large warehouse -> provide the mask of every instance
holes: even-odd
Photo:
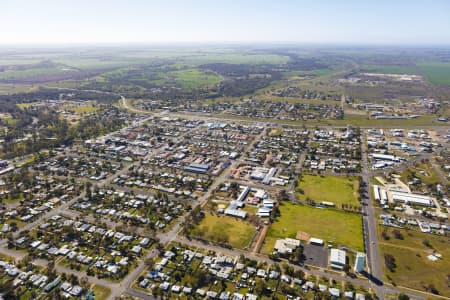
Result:
[[[432,207],[434,204],[433,198],[425,195],[414,194],[406,192],[391,190],[390,192],[392,199],[395,203],[403,203],[407,205],[416,205]]]

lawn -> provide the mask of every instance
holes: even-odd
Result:
[[[357,178],[352,176],[347,177],[343,176],[329,176],[307,175],[303,175],[299,180],[297,187],[303,190],[304,193],[296,193],[300,200],[304,200],[309,198],[319,204],[322,201],[334,203],[336,208],[340,209],[342,204],[359,205],[358,194],[359,186],[359,182]]]
[[[422,62],[417,64],[420,69],[423,73],[427,80],[434,84],[450,85],[450,63],[446,62],[447,63],[439,62]]]
[[[192,232],[192,235],[197,237],[215,242],[223,242],[228,244],[235,248],[239,248],[243,249],[249,246],[252,240],[256,230],[254,226],[243,220],[227,216],[219,216],[206,213],[205,217],[200,224],[195,227]]]
[[[361,215],[332,209],[321,209],[303,205],[297,205],[286,202],[282,202],[279,208],[281,215],[271,225],[266,238],[263,253],[271,253],[276,240],[282,238],[290,237],[295,238],[298,231],[308,232],[312,237],[320,238],[326,241],[332,241],[337,245],[345,245],[360,251],[364,249],[363,243],[362,220]]]
[[[386,241],[380,235],[379,239],[381,260],[386,278],[391,278],[397,285],[425,291],[430,284],[434,285],[441,295],[450,297],[450,290],[448,287],[448,278],[450,267],[450,251],[448,238],[435,235],[427,234],[412,230],[398,229],[403,236],[403,240],[394,238],[392,234],[393,228],[386,228],[390,239]],[[395,272],[391,272],[384,266],[384,254],[389,254],[394,256],[396,265]],[[423,240],[428,240],[430,244],[436,252],[442,254],[442,259],[433,262],[426,257],[434,251],[423,244]],[[380,228],[380,231],[385,228]]]

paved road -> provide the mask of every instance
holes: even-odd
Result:
[[[362,197],[363,223],[364,237],[364,241],[367,258],[367,263],[370,274],[378,280],[382,280],[382,270],[380,264],[380,262],[377,239],[376,217],[373,205],[373,200],[370,191],[371,186],[370,181],[370,174],[368,168],[367,145],[364,140],[362,143],[362,180],[365,186],[365,188]]]
[[[382,279],[377,243],[376,226],[375,222],[373,204],[368,192],[369,197],[366,201],[367,205],[363,205],[363,210],[364,214],[363,221],[365,233],[365,244],[370,272],[375,278]],[[157,234],[160,242],[165,245],[170,242],[176,240],[195,247],[199,247],[230,255],[238,256],[242,255],[260,262],[273,263],[268,257],[242,250],[233,250],[186,239],[178,235],[188,214],[184,214],[174,225],[169,232]],[[143,293],[132,289],[132,286],[136,279],[145,269],[145,260],[149,258],[153,258],[157,255],[157,251],[153,249],[142,259],[138,263],[137,267],[131,272],[119,283],[112,283],[108,281],[100,280],[94,277],[88,277],[91,282],[107,286],[111,288],[111,294],[107,299],[114,299],[124,293],[143,299],[155,299]],[[308,269],[298,266],[292,266],[296,269],[301,269],[308,273],[319,276],[323,276],[337,280],[344,280],[350,282],[355,285],[373,288],[382,299],[386,293],[397,293],[399,290],[386,285],[382,286],[378,286],[373,283],[361,278],[354,279],[343,276],[339,274],[317,270]],[[229,179],[231,169],[237,166],[243,160],[235,160],[230,167],[225,170],[218,176],[205,194],[194,202],[193,206],[204,205],[213,192],[220,184]],[[67,209],[76,201],[82,197],[84,197],[84,193],[53,210],[43,215],[36,221],[23,227],[16,235],[24,230],[30,229],[40,223],[41,221],[54,215],[66,212],[71,213]],[[369,192],[370,186],[370,176],[373,175],[368,168],[366,143],[362,143],[363,147],[363,170],[361,175]],[[158,115],[167,115],[188,119],[202,119],[207,120],[218,119],[214,117],[186,113],[177,114],[163,112]],[[131,167],[139,163],[135,162],[97,184],[103,186],[110,184],[114,179],[123,174],[126,174]],[[135,109],[129,105],[125,98],[120,94],[92,90],[88,91],[120,96],[124,108],[137,113],[142,113],[142,111]],[[261,122],[257,120],[241,120],[232,118],[226,119],[220,118],[221,121],[239,121],[246,123],[273,124],[270,122]],[[57,270],[63,272],[75,274],[81,277],[87,277],[84,273],[75,271],[58,265]],[[406,292],[415,299],[424,299],[423,295],[408,291]],[[264,131],[247,146],[249,150],[259,139]],[[46,262],[38,260],[35,264],[43,264]],[[134,122],[133,126],[146,120]],[[0,245],[4,245],[4,240]],[[149,156],[154,154],[155,150]],[[289,189],[294,188],[291,185]]]

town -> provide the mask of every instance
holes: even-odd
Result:
[[[149,295],[201,299],[258,299],[275,295],[301,298],[321,294],[337,298],[372,299],[391,290],[373,282],[370,276],[382,276],[379,265],[385,264],[390,280],[404,258],[395,252],[397,244],[423,242],[427,255],[417,257],[418,263],[432,263],[445,270],[448,251],[444,241],[450,230],[448,222],[448,156],[444,156],[450,136],[443,130],[432,131],[419,129],[365,129],[355,126],[327,128],[273,124],[256,121],[225,121],[208,117],[185,118],[155,115],[136,116],[128,126],[104,135],[52,151],[21,166],[5,160],[2,178],[1,261],[4,282],[10,281],[14,295],[58,295],[68,298],[107,293],[109,299],[126,294],[146,299]],[[384,241],[381,247],[374,247],[374,240]]]
[[[329,300],[450,300],[450,0],[345,1],[277,1],[273,0],[219,1],[117,1],[32,1],[2,2],[0,52],[0,300]]]

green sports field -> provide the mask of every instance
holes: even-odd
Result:
[[[288,237],[295,238],[298,231],[308,232],[312,237],[319,238],[328,241],[333,241],[335,245],[344,245],[360,251],[364,250],[363,241],[362,220],[359,214],[350,213],[333,209],[321,209],[309,206],[296,204],[292,204],[288,202],[283,202],[279,207],[281,216],[276,219],[271,225],[267,235],[263,249],[263,253],[271,253],[276,240]]]

